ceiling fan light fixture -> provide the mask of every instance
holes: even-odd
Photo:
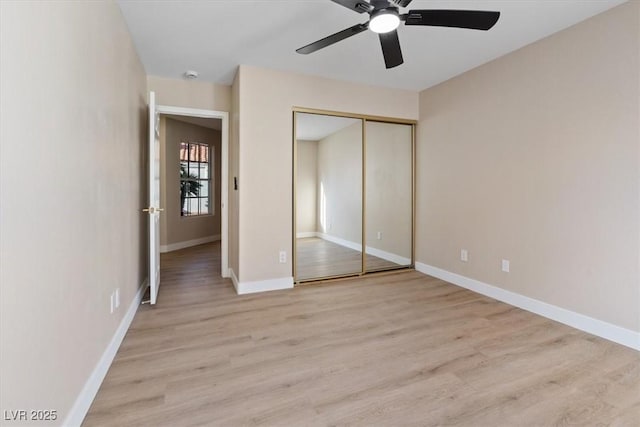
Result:
[[[393,31],[397,29],[400,23],[400,18],[396,8],[392,8],[378,10],[372,14],[369,23],[369,29],[376,33],[387,33]]]

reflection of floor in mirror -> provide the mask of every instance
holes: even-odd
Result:
[[[357,273],[361,271],[361,252],[337,244],[317,237],[301,238],[297,239],[296,258],[296,274],[298,280],[304,280],[342,275],[353,273]],[[366,266],[367,270],[379,270],[398,267],[398,264],[367,254],[366,257]]]

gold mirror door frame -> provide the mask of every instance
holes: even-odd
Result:
[[[415,265],[415,121],[295,107],[293,111],[292,143],[293,147],[292,184],[293,201],[292,212],[293,281],[297,284],[308,282],[332,280],[384,271],[412,269]],[[410,140],[402,143],[411,153],[405,153],[408,163],[403,175],[408,178],[401,181],[407,185],[405,198],[410,199],[409,204],[402,203],[410,213],[404,220],[404,228],[411,235],[403,250],[400,262],[384,250],[380,230],[372,239],[371,230],[367,239],[367,187],[369,181],[384,175],[390,176],[394,170],[373,161],[369,166],[373,175],[367,176],[368,132],[373,132],[372,141],[378,139],[371,154],[372,159],[389,157],[389,150],[375,133],[377,128],[403,130],[404,135],[410,135]],[[342,157],[358,161],[348,165],[339,160],[333,175],[337,175],[343,191],[350,187],[352,197],[342,198],[343,210],[350,213],[352,220],[346,230],[344,224],[337,226],[342,228],[342,233],[338,230],[328,234],[327,228],[332,226],[331,214],[323,211],[323,186],[316,183],[318,220],[316,232],[308,233],[302,224],[307,223],[304,206],[311,197],[303,189],[308,186],[307,154],[310,142],[298,137],[305,135],[309,117],[315,120],[326,117],[329,122],[344,120],[347,125],[340,133],[351,135],[351,142],[360,134],[359,152],[355,148],[355,142],[340,146],[348,153]],[[314,234],[321,237],[323,248],[319,246],[321,253],[326,254],[333,250],[335,254],[333,259],[350,257],[350,268],[346,270],[335,265],[315,275],[309,265],[308,249],[314,240],[305,237]],[[326,190],[333,192],[329,195],[337,199],[337,184],[330,185],[330,177],[323,173],[322,166],[318,166],[316,181],[323,183],[327,181]],[[322,144],[318,141],[318,165],[325,165],[323,153],[330,152],[332,144],[323,140]],[[394,193],[388,191],[386,196],[380,196],[376,206],[383,206],[386,199],[389,210],[394,207]],[[359,222],[354,219],[354,201],[360,205]],[[345,174],[345,169],[360,172],[359,184],[354,174]],[[359,268],[355,268],[355,252],[359,253]],[[355,194],[355,184],[360,188],[360,194]],[[359,237],[354,231],[355,227],[359,229]],[[368,239],[372,245],[367,245]]]

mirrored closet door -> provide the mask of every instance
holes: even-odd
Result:
[[[366,176],[365,183],[366,195],[365,200],[366,248],[365,253],[367,254],[366,271],[377,271],[412,266],[413,234],[413,180],[412,175],[413,125],[367,121],[366,126],[365,164]]]
[[[362,270],[362,164],[363,121],[359,119],[303,113],[295,113],[295,124],[296,132],[295,151],[296,155],[295,196],[296,207],[295,214],[295,249],[296,277],[299,281],[356,274]]]
[[[413,263],[413,125],[376,120],[354,116],[305,110],[294,112],[294,164],[293,168],[294,188],[293,234],[294,238],[294,279],[297,283],[366,274],[364,273],[410,267]]]

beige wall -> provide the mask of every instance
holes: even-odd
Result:
[[[640,2],[630,2],[426,91],[420,94],[420,122],[418,128],[418,201],[417,260],[610,323],[640,332],[639,217],[640,180],[639,167],[640,116],[639,101]],[[500,272],[503,258],[511,260],[511,273]],[[459,262],[461,248],[469,249],[469,263]]]
[[[366,233],[366,247],[375,249],[410,260],[412,247],[412,125],[373,122],[367,121],[366,126],[366,204],[365,211]],[[380,239],[377,238],[380,231]]]
[[[160,105],[189,108],[213,110],[229,112],[231,109],[231,101],[232,95],[230,86],[221,85],[193,80],[164,78],[155,76],[147,76],[147,83],[149,90],[156,92],[156,102]]]
[[[0,217],[0,311],[1,411],[24,409],[58,410],[58,421],[46,425],[61,425],[114,334],[147,274],[146,235],[148,217],[140,212],[146,203],[145,183],[147,110],[145,73],[132,44],[129,33],[116,3],[110,2],[0,2],[0,191],[2,195],[2,213]],[[120,287],[122,304],[114,314],[110,314],[110,294]]]
[[[318,142],[317,168],[317,215],[317,231],[358,245],[362,244],[362,120],[354,120],[354,123],[324,138]]]
[[[161,166],[164,173],[161,178],[161,190],[163,197],[162,204],[165,209],[164,213],[161,217],[161,245],[169,245],[214,236],[219,236],[221,228],[221,195],[220,191],[221,167],[221,133],[215,130],[169,118],[161,117],[165,125],[160,129],[165,131],[165,138],[161,138]],[[207,143],[213,155],[213,178],[211,182],[211,190],[213,211],[212,215],[192,217],[181,217],[180,212],[180,193],[179,148],[181,142],[194,142]]]
[[[317,182],[318,142],[313,141],[297,140],[297,166],[296,189],[296,229],[297,233],[303,233],[316,232]]]
[[[292,107],[297,106],[329,110],[413,119],[418,117],[418,92],[379,88],[333,80],[245,66],[240,66],[239,77],[239,171],[240,175],[239,222],[239,277],[241,281],[262,280],[291,277],[292,217]],[[283,264],[278,263],[278,253],[281,249],[288,252],[288,262]]]

